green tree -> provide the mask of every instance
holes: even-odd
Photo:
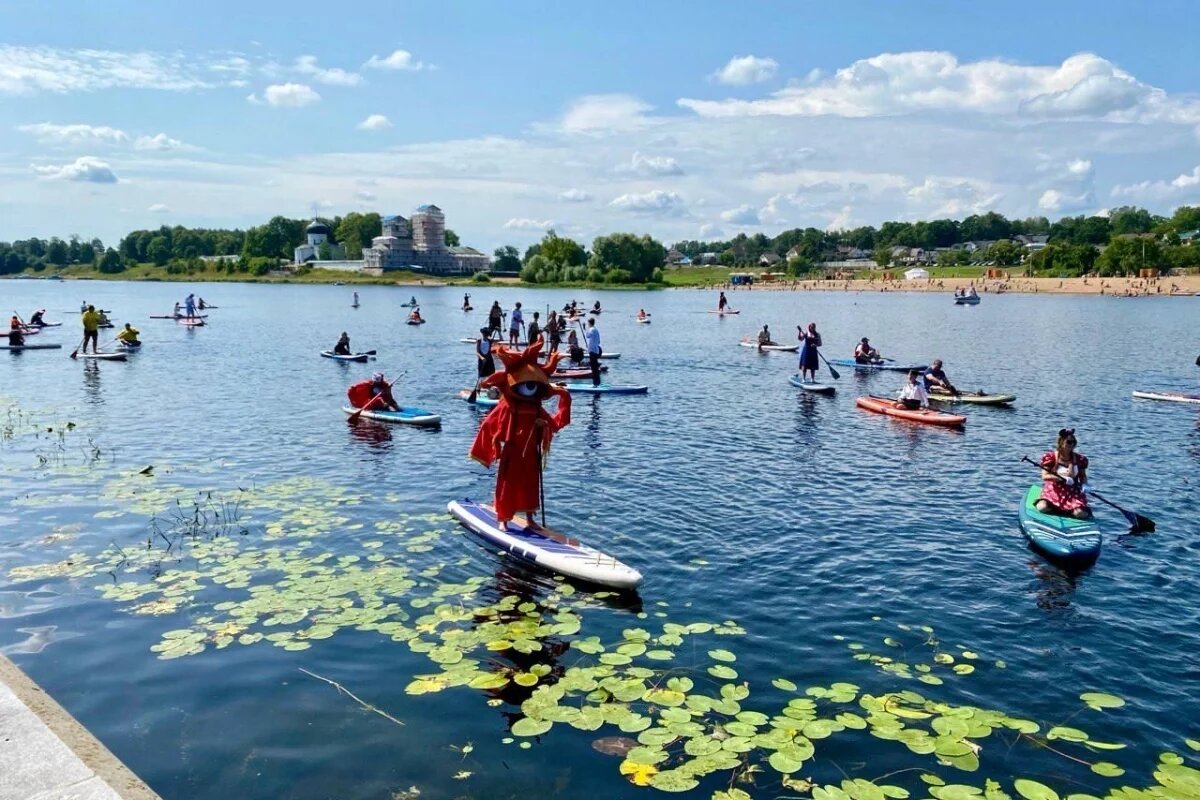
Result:
[[[373,238],[381,235],[382,231],[381,215],[373,212],[369,213],[350,212],[344,217],[340,219],[335,229],[336,240],[343,245],[347,259],[357,259],[362,257],[362,250],[369,247]]]
[[[46,261],[52,265],[63,266],[69,263],[69,253],[67,245],[60,239],[54,236],[50,241],[46,251]]]
[[[986,260],[1001,266],[1010,266],[1019,264],[1025,253],[1023,246],[1011,241],[1004,240],[996,242],[987,249]]]
[[[521,269],[522,263],[517,248],[510,245],[496,248],[494,252],[493,270],[503,272],[515,272]]]
[[[982,215],[973,215],[966,218],[959,224],[960,235],[963,241],[985,241],[1007,239],[1012,235],[1012,224],[1003,216],[993,211]]]
[[[617,233],[595,238],[592,247],[592,254],[587,263],[589,275],[594,272],[604,274],[617,269],[629,273],[625,282],[644,283],[650,280],[656,270],[660,269],[664,261],[666,251],[662,244],[648,235],[639,237],[628,233]]]
[[[444,242],[447,247],[458,247],[461,243],[458,234],[451,229],[446,228],[444,232]]]
[[[1113,238],[1096,260],[1096,266],[1101,275],[1113,275],[1134,274],[1143,267],[1158,268],[1162,265],[1162,252],[1157,240],[1147,237]]]
[[[1160,218],[1156,219],[1145,209],[1129,206],[1112,209],[1109,215],[1110,228],[1112,235],[1134,234],[1147,233],[1154,227]]]
[[[568,266],[578,266],[587,263],[587,254],[582,245],[569,238],[558,236],[552,228],[546,234],[541,241],[538,253],[551,261]]]
[[[155,264],[159,266],[165,265],[171,257],[171,251],[169,242],[164,236],[155,236],[148,244],[146,250],[146,257]]]
[[[891,261],[891,248],[889,245],[881,244],[874,249],[872,257],[878,267],[885,268],[889,266]]]
[[[328,241],[323,241],[317,247],[317,256],[318,260],[325,261],[333,260],[333,251],[331,246]]]
[[[108,247],[100,257],[97,264],[97,268],[99,272],[107,274],[113,274],[122,272],[125,268],[124,260],[118,251]]]

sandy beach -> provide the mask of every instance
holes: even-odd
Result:
[[[1021,278],[998,279],[936,278],[917,280],[796,280],[761,282],[749,287],[715,284],[704,288],[729,292],[750,291],[933,292],[951,292],[974,285],[980,295],[1010,293],[1089,294],[1126,297],[1167,296],[1191,297],[1200,292],[1200,274],[1146,279],[1138,278],[1104,277],[1070,278]]]

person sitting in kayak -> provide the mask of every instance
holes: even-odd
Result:
[[[343,331],[333,350],[334,355],[352,355],[348,333]]]
[[[854,353],[854,359],[857,364],[877,364],[882,360],[879,351],[871,346],[867,337],[863,337],[860,342],[856,347]]]
[[[897,399],[901,406],[909,410],[915,410],[928,407],[928,396],[919,370],[910,370],[905,386],[899,392]]]
[[[943,363],[941,359],[934,359],[930,366],[925,372],[923,376],[926,390],[958,396],[962,393],[950,382],[943,368]]]
[[[1074,429],[1063,429],[1059,430],[1055,450],[1044,454],[1041,460],[1043,483],[1041,497],[1036,503],[1036,508],[1041,512],[1073,517],[1079,519],[1090,519],[1092,515],[1086,494],[1087,473],[1089,461],[1087,457],[1074,451],[1077,441]]]
[[[138,339],[139,331],[132,327],[131,323],[126,323],[123,329],[117,334],[116,339],[125,345],[130,346],[136,346],[140,345],[140,340]]]
[[[32,326],[41,327],[45,325],[44,318],[45,309],[41,309],[34,312],[31,317],[29,324]]]
[[[371,410],[386,410],[399,411],[400,409],[392,394],[391,386],[382,372],[375,372],[372,378],[353,384],[346,393],[353,408]]]
[[[759,347],[772,345],[776,344],[772,340],[768,327],[765,323],[762,329],[758,334],[757,339]]]
[[[409,316],[409,321],[418,323],[423,322],[420,312],[419,308],[414,307],[412,311]]]
[[[973,297],[977,297],[978,295],[976,287],[972,284],[969,288],[967,296]]]
[[[728,301],[726,297],[724,292],[722,291],[719,296],[718,309],[719,312],[724,312],[728,305]]]

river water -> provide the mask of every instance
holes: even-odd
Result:
[[[920,798],[935,782],[1014,792],[1014,778],[1035,780],[1067,796],[1148,784],[1161,751],[1195,756],[1183,740],[1200,738],[1200,545],[1197,540],[1200,415],[1190,406],[1131,400],[1134,388],[1196,389],[1198,299],[988,295],[978,307],[955,307],[947,294],[732,293],[740,317],[716,318],[714,293],[685,290],[649,293],[471,287],[476,312],[463,314],[461,289],[360,287],[361,308],[350,308],[351,287],[203,285],[212,324],[196,331],[155,319],[189,290],[184,284],[4,281],[5,306],[68,323],[34,338],[65,347],[0,357],[0,647],[165,798],[637,797],[658,789],[727,798],[807,795],[810,778],[825,800],[882,800],[862,779]],[[617,597],[525,571],[466,536],[444,513],[448,499],[490,496],[492,476],[465,456],[481,416],[455,395],[475,379],[469,337],[493,299],[542,311],[574,299],[605,305],[600,323],[612,381],[649,384],[648,396],[575,398],[573,423],[555,438],[546,487],[549,523],[625,560],[646,575],[639,596]],[[856,394],[895,392],[903,376],[842,371],[836,397],[807,397],[787,384],[796,357],[737,347],[766,322],[782,341],[811,320],[820,324],[827,357],[847,357],[861,335],[901,362],[942,358],[959,387],[1017,394],[1013,408],[968,408],[965,432],[919,427],[856,410]],[[1028,550],[1016,523],[1016,505],[1036,474],[1018,459],[1046,451],[1059,427],[1076,426],[1094,488],[1158,521],[1156,533],[1128,538],[1117,514],[1101,506],[1106,549],[1091,570],[1068,574]],[[443,415],[440,431],[348,424],[340,410],[346,386],[376,370],[397,374],[396,398]],[[126,363],[79,363],[65,357],[79,342],[75,310],[83,298],[140,327],[146,347]],[[346,366],[316,357],[344,330],[377,361]],[[428,325],[406,327],[401,304],[415,293]],[[633,322],[640,305],[654,315],[650,326]]]

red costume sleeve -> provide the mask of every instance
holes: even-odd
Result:
[[[1053,472],[1057,465],[1056,453],[1052,452],[1048,452],[1043,455],[1040,463],[1042,468],[1047,471]]]
[[[490,467],[501,455],[501,439],[508,426],[510,420],[511,410],[506,403],[502,402],[485,416],[469,452],[470,457],[486,467]]]
[[[351,405],[356,408],[362,408],[371,399],[371,381],[365,380],[352,385],[347,391],[347,396]]]

